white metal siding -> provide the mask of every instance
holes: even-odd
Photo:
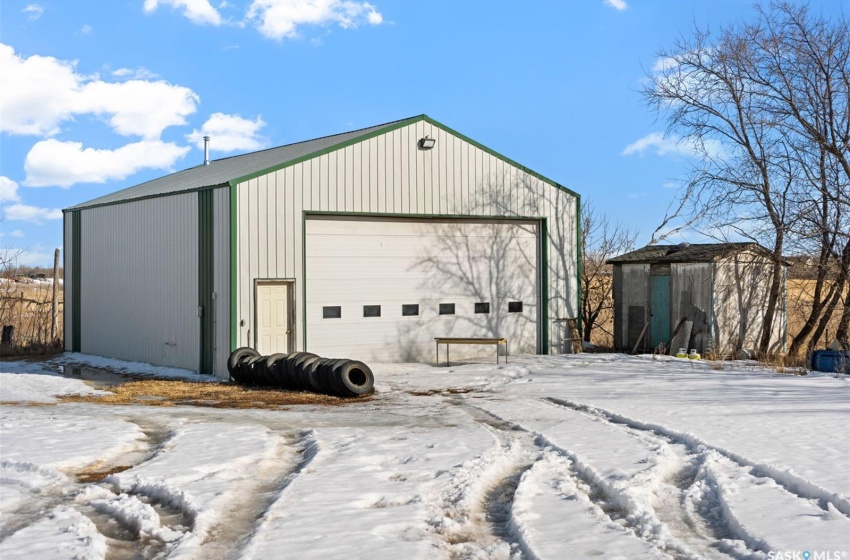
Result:
[[[198,198],[196,193],[179,195],[82,210],[81,263],[81,352],[129,360],[197,370],[200,358],[198,304]]]
[[[216,297],[214,304],[215,319],[214,338],[215,343],[214,362],[214,374],[225,379],[228,375],[226,364],[230,351],[230,269],[230,188],[220,188],[215,190],[213,195],[214,217],[214,290]]]
[[[253,280],[259,278],[294,278],[296,282],[296,316],[301,320],[303,307],[303,243],[304,211],[321,212],[420,215],[547,218],[548,222],[548,290],[549,340],[552,345],[561,337],[561,328],[550,322],[558,317],[577,317],[577,222],[575,197],[509,164],[468,142],[424,121],[412,124],[316,158],[238,184],[238,289],[237,298],[238,346],[251,345],[253,317]],[[417,150],[417,140],[427,135],[437,140],[433,150]],[[298,325],[296,347],[303,348],[303,327]]]
[[[321,355],[345,355],[373,361],[420,361],[434,359],[434,337],[507,337],[511,353],[536,353],[538,345],[538,226],[532,223],[509,221],[434,220],[320,217],[308,219],[306,247],[308,349]],[[453,349],[454,357],[493,355],[493,349],[467,346]],[[340,306],[342,318],[323,319],[323,306]],[[381,305],[381,317],[364,317],[364,305]],[[418,304],[419,316],[402,316],[403,304]],[[455,315],[438,315],[440,303],[455,304]],[[522,313],[508,313],[508,304],[512,301],[524,304]],[[489,313],[474,313],[476,303],[489,303]]]
[[[72,224],[73,214],[67,211],[63,216],[64,239],[63,248],[63,303],[64,343],[64,347],[66,351],[72,351],[73,335],[73,308],[71,296],[73,287]]]

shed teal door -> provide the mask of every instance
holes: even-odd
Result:
[[[656,276],[650,276],[650,306],[652,315],[650,326],[650,331],[651,341],[653,348],[662,343],[667,344],[670,339],[670,275],[658,275]]]

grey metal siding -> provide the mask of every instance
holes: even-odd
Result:
[[[576,197],[510,164],[472,144],[426,121],[419,121],[412,124],[295,165],[237,184],[238,228],[236,345],[250,345],[253,313],[251,291],[255,278],[296,278],[297,315],[300,319],[304,306],[303,278],[304,212],[330,212],[376,214],[546,218],[548,226],[548,314],[548,340],[555,342],[561,337],[552,319],[578,316]],[[433,150],[417,150],[417,141],[427,135],[437,140]],[[304,329],[302,324],[297,330],[296,347],[303,348]]]
[[[80,211],[82,220],[80,264],[85,276],[81,286],[81,317],[82,351],[86,353],[196,370],[199,366],[198,269],[198,197],[196,192]]]

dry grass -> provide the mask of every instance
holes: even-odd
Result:
[[[263,409],[276,409],[291,405],[340,405],[350,402],[359,402],[371,398],[344,399],[337,397],[306,392],[299,392],[271,389],[244,387],[227,383],[203,383],[172,380],[140,380],[120,384],[110,388],[111,393],[107,395],[70,395],[57,397],[60,402],[81,402],[110,405],[180,406],[184,405],[217,408],[240,409],[256,408]]]
[[[48,349],[55,346],[55,341],[51,339],[52,329],[52,284],[42,282],[34,283],[15,282],[4,279],[0,284],[0,324],[14,326],[14,338],[12,347],[4,346],[3,355],[16,354],[23,348],[25,354],[30,350]],[[63,315],[64,307],[62,286],[60,284],[58,294],[58,328],[55,335],[60,341],[63,337]]]
[[[99,483],[109,475],[125,471],[133,467],[130,465],[124,465],[107,467],[97,464],[88,467],[74,474],[78,483]]]

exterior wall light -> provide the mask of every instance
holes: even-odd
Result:
[[[436,140],[427,136],[421,139],[420,139],[418,143],[418,147],[423,150],[430,150],[435,146]]]

